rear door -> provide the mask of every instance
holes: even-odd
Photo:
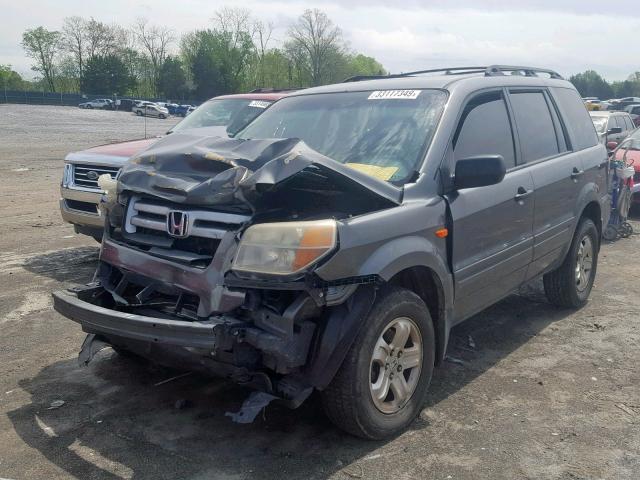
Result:
[[[575,220],[575,206],[580,191],[585,182],[584,171],[580,155],[568,151],[567,141],[554,104],[546,89],[510,89],[509,98],[513,111],[520,144],[520,167],[530,172],[533,178],[535,207],[533,219],[533,261],[527,273],[528,279],[538,275],[564,255],[564,249],[570,242]]]
[[[516,145],[504,89],[480,92],[469,99],[464,109],[449,149],[449,163],[454,170],[456,160],[479,155],[502,155],[508,168],[507,174],[500,184],[451,192],[446,195],[452,219],[452,240],[451,259],[456,291],[454,304],[456,321],[461,321],[495,302],[517,288],[523,282],[527,268],[532,258],[533,184],[530,172],[525,169],[518,169],[516,163]]]

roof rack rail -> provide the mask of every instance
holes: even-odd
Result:
[[[563,77],[558,73],[552,70],[534,67],[522,66],[500,65],[494,65],[486,67],[485,74],[487,76],[495,76],[504,75],[504,72],[520,72],[526,76],[538,76],[537,73],[543,73],[548,74],[550,78],[563,80]]]
[[[299,90],[299,88],[256,88],[252,90],[247,93],[277,93],[291,91]]]
[[[535,77],[539,73],[543,73],[548,74],[551,79],[564,79],[561,75],[552,70],[540,68],[523,66],[495,65],[490,66],[452,67],[422,70],[385,75],[358,75],[345,79],[343,83],[377,79],[411,77],[410,76],[432,73],[437,73],[442,72],[446,75],[461,75],[473,73],[482,73],[486,76],[495,76],[504,75],[504,72],[511,72],[511,74],[518,74],[531,77]]]

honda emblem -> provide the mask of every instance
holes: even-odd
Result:
[[[187,213],[182,211],[173,210],[168,212],[167,219],[167,230],[169,235],[173,237],[179,238],[183,238],[189,236],[189,224],[188,217]]]

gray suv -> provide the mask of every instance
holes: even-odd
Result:
[[[609,213],[607,153],[575,88],[553,71],[525,67],[495,66],[422,71],[380,78],[358,77],[344,83],[300,91],[280,100],[232,139],[204,138],[176,133],[161,140],[127,164],[104,195],[105,233],[94,283],[53,294],[55,310],[79,324],[88,334],[79,357],[84,364],[104,345],[166,364],[228,378],[254,389],[234,420],[248,422],[272,399],[296,408],[314,391],[319,391],[328,417],[342,429],[364,438],[383,438],[404,430],[422,409],[435,366],[444,360],[450,328],[517,290],[524,283],[542,275],[548,300],[561,307],[579,308],[586,303],[595,278],[602,227]]]

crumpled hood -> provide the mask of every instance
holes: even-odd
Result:
[[[118,178],[118,192],[128,191],[155,196],[175,203],[206,206],[240,204],[248,205],[255,211],[256,203],[262,195],[283,187],[286,181],[302,175],[308,177],[306,183],[297,182],[298,188],[323,191],[338,189],[342,192],[373,196],[390,204],[400,204],[403,190],[388,183],[344,165],[320,154],[297,138],[252,140],[202,137],[187,133],[182,134],[177,132],[158,141],[151,147],[129,161],[123,168]]]

